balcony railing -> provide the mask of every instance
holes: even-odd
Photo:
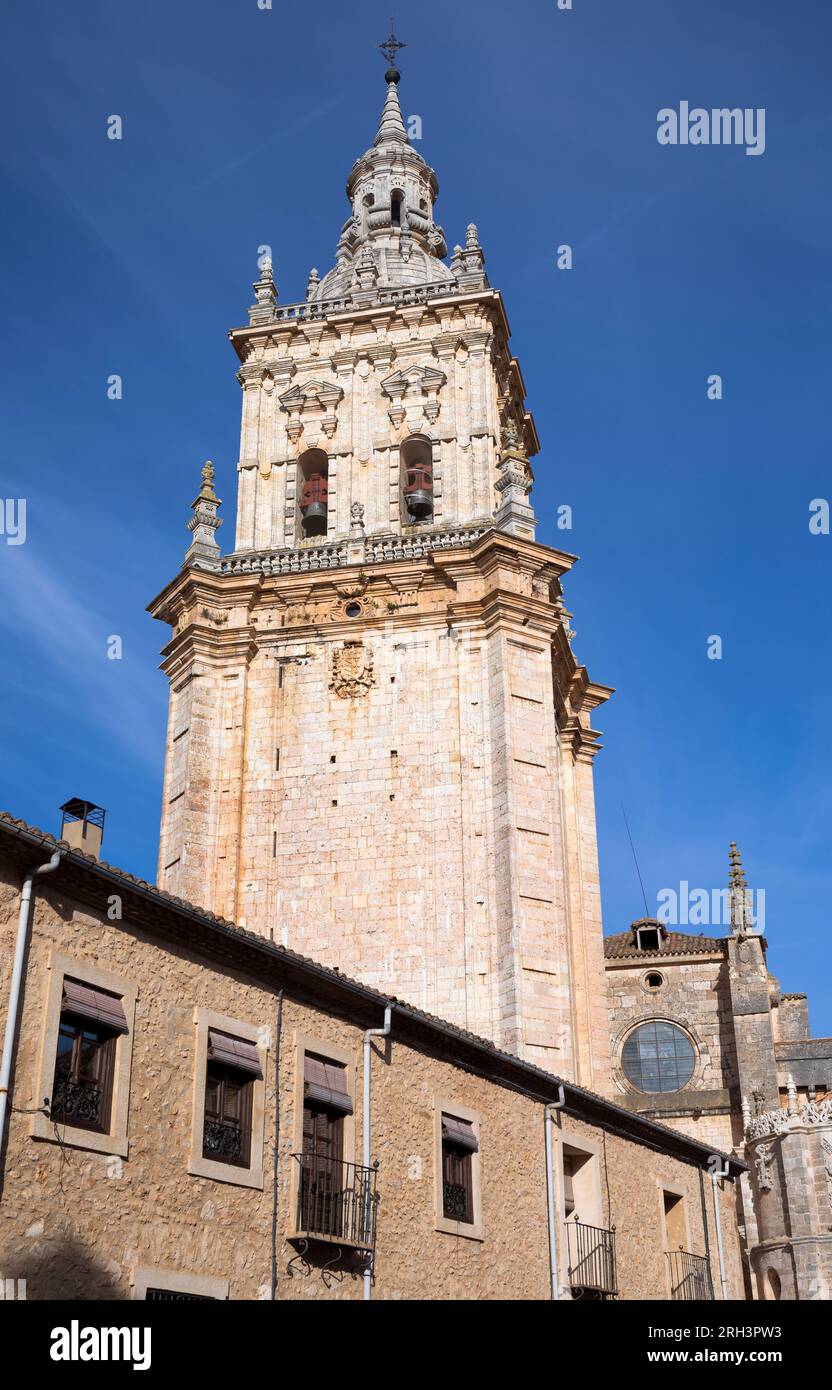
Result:
[[[296,1225],[296,1235],[332,1240],[366,1250],[373,1250],[375,1246],[378,1197],[377,1188],[377,1163],[370,1168],[336,1160],[319,1153],[293,1154],[299,1168]]]
[[[670,1268],[671,1297],[672,1301],[712,1301],[714,1296],[709,1265],[707,1257],[696,1255],[681,1249],[667,1252]]]
[[[242,1164],[244,1156],[244,1133],[242,1125],[238,1122],[207,1118],[204,1123],[203,1140],[203,1156],[214,1160]]]
[[[278,575],[345,567],[349,564],[349,550],[346,538],[315,544],[304,542],[295,547],[272,551],[257,551],[238,552],[222,558],[221,572],[237,574],[258,573]],[[413,527],[400,533],[366,537],[363,564],[382,563],[398,560],[423,558],[433,551],[454,549],[471,545],[487,532],[486,525],[472,525],[432,530]]]
[[[578,1221],[566,1221],[569,1283],[575,1297],[613,1298],[617,1296],[616,1258],[615,1251],[615,1230],[592,1226]]]
[[[58,1123],[69,1123],[80,1127],[99,1128],[101,1123],[102,1099],[102,1091],[95,1082],[73,1082],[67,1076],[56,1077],[50,1112],[51,1119]]]
[[[288,320],[302,321],[323,318],[358,308],[350,294],[325,300],[315,300],[275,306],[272,315],[272,321],[280,322]],[[376,302],[383,305],[407,305],[423,303],[432,298],[443,297],[456,292],[458,287],[455,280],[450,280],[424,285],[393,287],[378,290],[375,296]]]
[[[451,1182],[443,1181],[443,1215],[446,1219],[461,1222],[470,1222],[468,1189],[464,1185]]]

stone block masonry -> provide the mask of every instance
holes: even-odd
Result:
[[[604,981],[591,762],[597,743],[589,715],[607,693],[577,668],[565,635],[556,591],[572,557],[494,532],[418,561],[400,560],[285,576],[184,571],[151,608],[175,630],[164,657],[171,695],[159,869],[161,886],[328,964],[352,969],[366,982],[488,1037],[514,1052],[601,1090],[608,1086],[608,1016]]]

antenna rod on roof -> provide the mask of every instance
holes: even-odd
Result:
[[[622,801],[622,812],[634,861],[645,909],[645,917],[650,918],[650,914],[645,891],[641,874],[631,833],[624,806]]]

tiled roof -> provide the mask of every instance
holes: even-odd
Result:
[[[669,931],[663,938],[659,951],[640,950],[634,943],[632,930],[622,932],[604,937],[604,954],[606,959],[645,958],[653,958],[724,951],[727,937],[715,938],[698,934]]]
[[[240,948],[249,948],[351,995],[354,1002],[359,1000],[381,1007],[392,1005],[396,1016],[439,1038],[452,1038],[479,1055],[480,1063],[495,1077],[546,1103],[556,1098],[560,1086],[566,1091],[566,1111],[581,1114],[604,1127],[660,1151],[674,1151],[686,1160],[705,1167],[714,1153],[729,1162],[734,1177],[749,1166],[733,1155],[722,1153],[661,1123],[621,1107],[602,1096],[499,1049],[492,1042],[344,975],[337,968],[327,967],[165,891],[129,873],[81,851],[6,812],[0,811],[0,828],[42,850],[62,849],[67,864],[133,891],[157,907],[182,915],[192,923],[199,923],[221,935],[226,942],[236,942]],[[156,915],[155,930],[164,933]],[[49,879],[48,883],[54,890],[56,879]]]

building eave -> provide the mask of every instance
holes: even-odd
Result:
[[[105,862],[95,860],[5,812],[0,812],[0,836],[17,848],[24,873],[38,861],[38,856],[59,846],[64,850],[59,874],[38,890],[45,895],[64,894],[105,910],[113,887],[127,900],[121,920],[112,923],[118,930],[127,930],[129,917],[151,935],[181,943],[250,972],[262,983],[270,970],[275,972],[274,985],[293,989],[298,997],[312,998],[361,1021],[378,1021],[379,1011],[390,1003],[394,1012],[394,1033],[414,1047],[441,1052],[451,1060],[543,1103],[556,1101],[563,1086],[566,1113],[650,1148],[670,1154],[697,1167],[707,1168],[716,1151],[674,1130],[635,1114],[578,1085],[543,1070],[446,1021],[434,1017],[289,950],[178,898]],[[748,1166],[731,1154],[716,1154],[728,1164],[730,1178],[736,1178]]]

